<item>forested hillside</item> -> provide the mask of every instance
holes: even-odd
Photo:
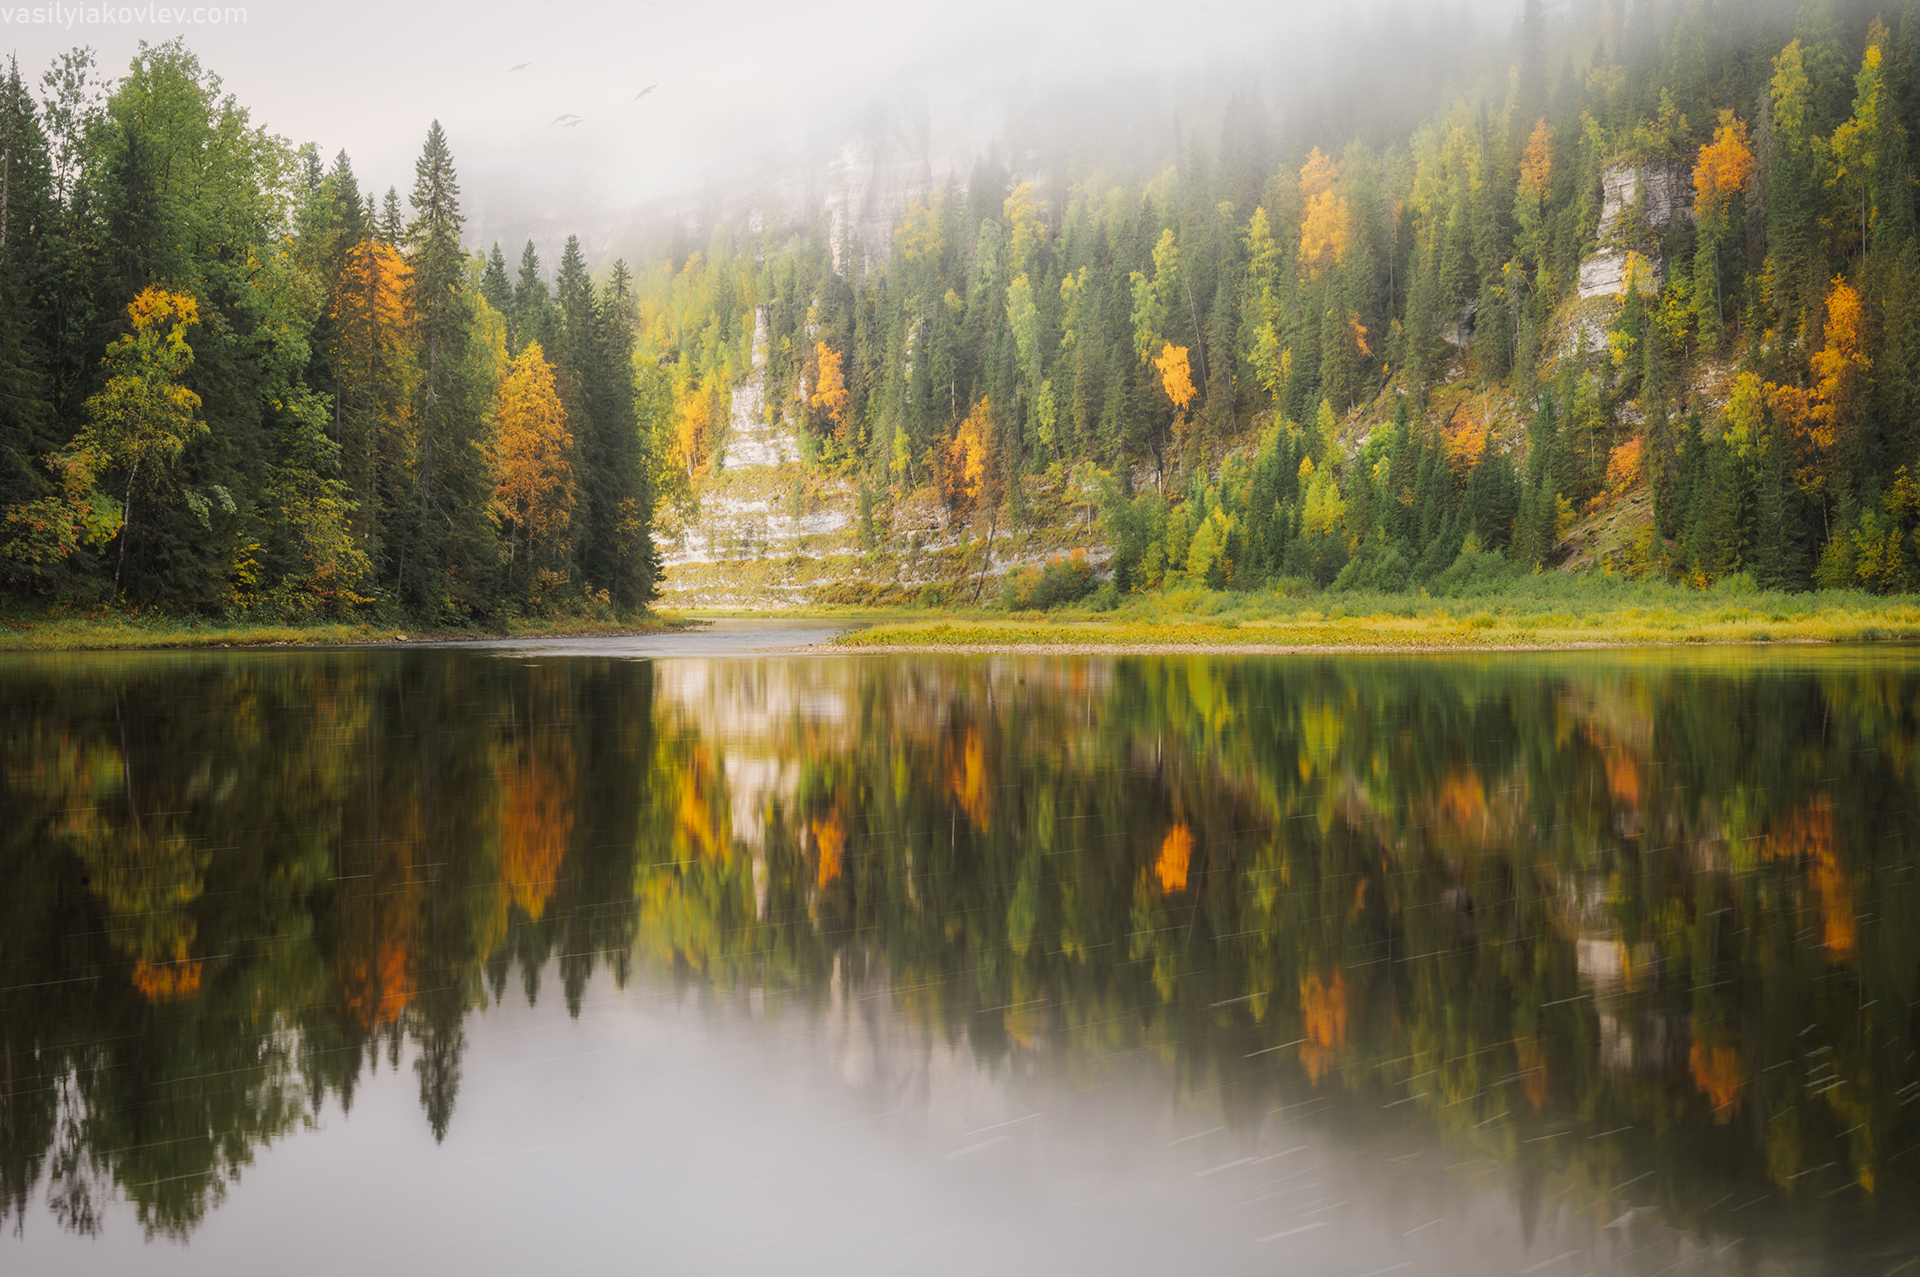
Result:
[[[1246,87],[1181,123],[1177,147],[1144,167],[1081,136],[1008,144],[900,211],[888,254],[865,256],[824,211],[683,225],[637,265],[587,263],[572,243],[551,277],[534,252],[465,244],[451,143],[433,127],[409,199],[360,191],[349,161],[273,138],[177,43],[150,49],[102,93],[84,53],[66,57],[35,91],[13,70],[0,103],[0,504],[0,573],[14,596],[235,613],[383,612],[462,624],[525,611],[644,605],[659,586],[655,511],[684,518],[725,468],[744,412],[798,445],[794,516],[829,487],[858,505],[847,521],[869,550],[914,520],[919,579],[894,566],[894,580],[936,600],[977,599],[990,575],[1081,544],[1093,553],[1007,593],[1017,603],[1084,592],[1106,571],[1120,593],[1170,584],[1405,589],[1571,564],[1706,584],[1729,576],[1784,589],[1920,585],[1920,250],[1913,218],[1920,8],[1839,0],[1582,0],[1550,13],[1531,0],[1511,19],[1425,19],[1432,40],[1346,44],[1311,95]]]
[[[659,264],[641,280],[642,345],[674,378],[677,472],[695,478],[724,457],[723,392],[741,377],[754,304],[767,308],[769,405],[794,419],[815,465],[846,472],[879,510],[933,491],[951,516],[948,567],[961,586],[989,561],[991,539],[1100,491],[1113,574],[1122,591],[1183,579],[1244,589],[1274,578],[1390,590],[1498,568],[1564,562],[1576,527],[1594,528],[1586,563],[1704,583],[1740,572],[1761,586],[1908,589],[1917,584],[1916,251],[1913,209],[1917,12],[1864,5],[1601,1],[1549,16],[1529,2],[1513,27],[1456,42],[1428,101],[1408,103],[1398,65],[1341,64],[1336,87],[1291,118],[1242,93],[1188,133],[1160,171],[1117,172],[1094,159],[1002,166],[988,159],[900,216],[888,260],[863,262],[815,226],[774,249],[763,238],[757,272],[726,239]]]
[[[14,64],[0,86],[0,577],[17,596],[283,617],[373,611],[456,625],[523,610],[632,608],[652,598],[657,568],[648,536],[653,493],[632,378],[634,295],[626,267],[614,262],[597,285],[571,242],[550,291],[531,255],[512,282],[498,251],[485,261],[462,245],[459,178],[448,140],[436,122],[423,143],[410,198],[361,190],[348,156],[292,147],[257,124],[178,42],[145,49],[121,79],[103,87],[85,50],[64,57],[34,94]]]

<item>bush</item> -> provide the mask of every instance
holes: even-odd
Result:
[[[1002,599],[1008,610],[1045,609],[1084,598],[1095,589],[1094,571],[1083,549],[1075,549],[1070,555],[1052,557],[1042,569],[1028,568],[1007,575],[1002,581]]]

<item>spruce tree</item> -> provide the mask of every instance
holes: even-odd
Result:
[[[510,329],[514,318],[513,290],[507,274],[506,261],[497,240],[489,253],[482,277],[482,293],[491,307],[503,316]]]
[[[466,298],[466,257],[459,238],[463,224],[456,171],[444,131],[436,119],[431,126],[418,161],[412,198],[413,217],[405,229],[406,261],[412,272],[416,339],[420,372],[414,414],[418,436],[415,464],[414,506],[407,521],[411,542],[399,551],[414,560],[410,574],[403,558],[392,567],[396,587],[418,613],[476,616],[488,611],[493,539],[486,513],[486,493],[477,444],[484,407],[461,380],[472,313]]]

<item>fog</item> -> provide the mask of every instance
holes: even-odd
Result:
[[[106,78],[122,72],[140,44],[181,36],[262,126],[293,141],[350,153],[363,188],[410,190],[413,159],[432,119],[446,127],[461,174],[470,243],[535,237],[543,246],[577,230],[595,258],[630,249],[649,216],[716,211],[754,191],[784,185],[802,199],[840,144],[862,130],[900,136],[936,181],[1044,119],[1053,137],[1170,154],[1176,120],[1204,119],[1233,90],[1254,94],[1269,111],[1334,73],[1360,74],[1364,49],[1396,35],[1466,26],[1464,6],[1400,1],[1357,16],[1353,6],[1306,0],[1210,0],[1195,7],[1135,0],[986,0],[968,5],[920,6],[853,0],[806,6],[741,0],[696,4],[481,0],[461,6],[251,0],[236,12],[183,11],[200,22],[161,21],[154,0],[117,12],[59,7],[34,24],[29,11],[0,4],[0,35],[32,82],[66,48],[90,45]],[[1519,1],[1480,5],[1480,19],[1511,24]]]

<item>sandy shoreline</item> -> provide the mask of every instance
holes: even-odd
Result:
[[[1832,646],[1823,640],[1636,643],[1630,642],[1578,642],[1546,644],[1405,645],[1383,644],[1188,644],[1173,643],[1127,644],[1072,643],[1050,644],[826,644],[791,651],[825,655],[933,654],[1119,656],[1269,656],[1359,654],[1427,655],[1457,653],[1541,652],[1724,647],[1781,647]]]

